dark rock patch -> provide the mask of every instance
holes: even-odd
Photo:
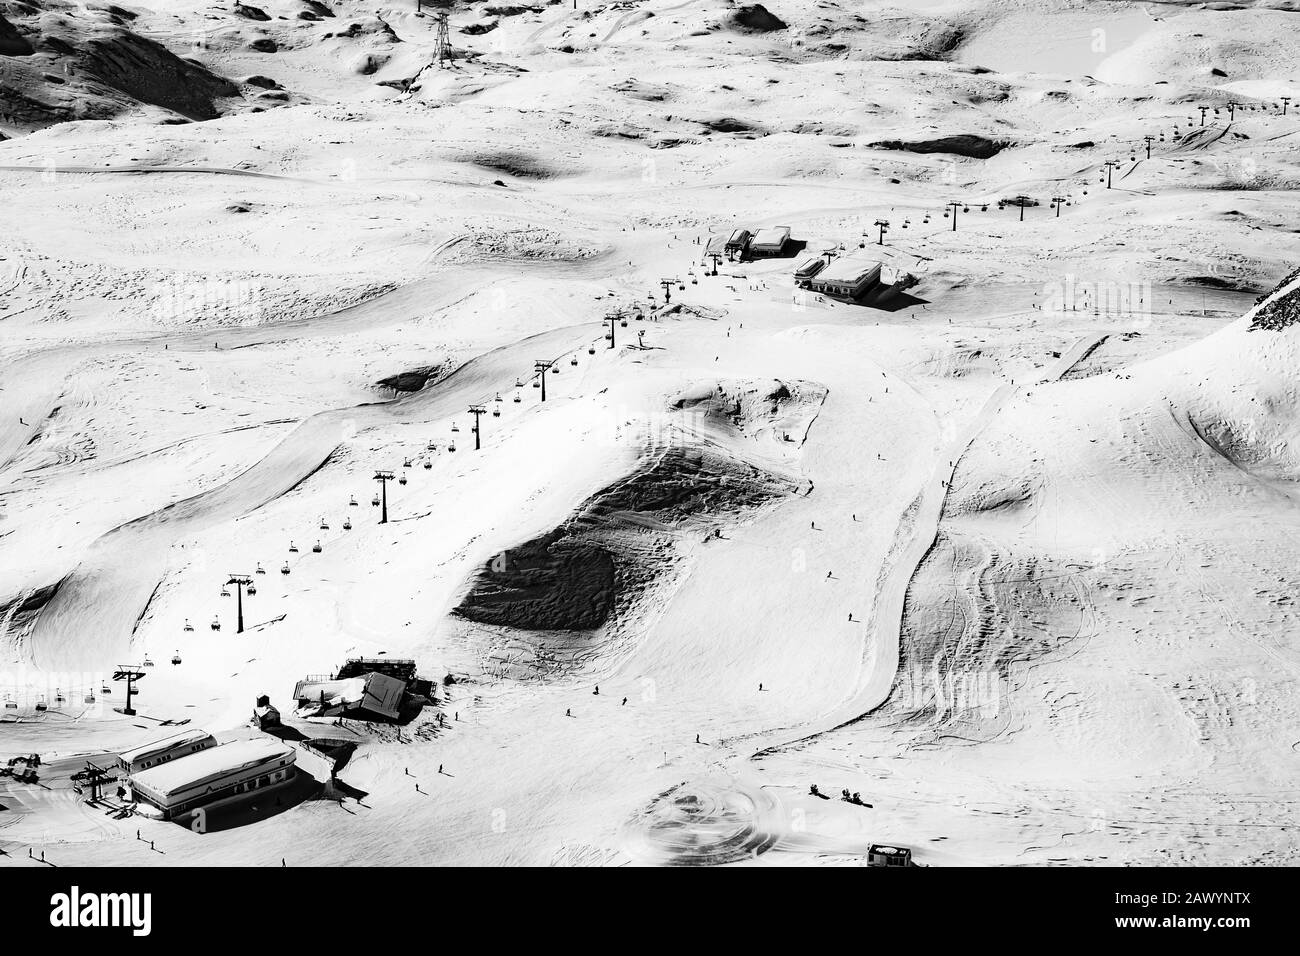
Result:
[[[16,27],[2,16],[0,16],[0,55],[11,56],[28,56],[34,54],[35,50],[31,43],[19,33]]]
[[[430,366],[410,370],[393,375],[380,380],[376,383],[378,387],[401,393],[410,393],[420,391],[442,374],[442,368]]]
[[[605,625],[623,603],[640,595],[659,572],[664,553],[684,528],[707,531],[720,527],[729,517],[794,491],[794,484],[715,450],[677,446],[587,500],[570,518],[553,530],[495,556],[480,569],[454,615],[478,623],[529,631],[593,631]]]
[[[700,120],[700,125],[711,131],[722,133],[745,133],[762,132],[761,127],[748,121],[732,117],[721,117],[712,119]]]
[[[1250,331],[1259,330],[1280,331],[1300,322],[1300,291],[1294,291],[1288,295],[1279,297],[1270,302],[1256,313],[1249,328]],[[1258,301],[1262,302],[1279,291],[1300,278],[1300,267],[1287,276],[1269,293],[1261,297]]]
[[[480,574],[472,591],[455,611],[460,616],[479,623],[530,630],[592,630],[604,624],[613,609],[615,593],[615,566],[613,556],[600,546],[578,542],[561,529],[512,548],[490,561]]]
[[[505,173],[515,178],[530,179],[548,179],[559,175],[559,171],[539,157],[522,151],[502,150],[496,152],[478,153],[466,158],[469,163],[494,172]]]
[[[763,33],[784,30],[788,28],[788,24],[769,11],[761,4],[740,6],[730,18],[731,23],[734,27],[749,32],[758,32]]]
[[[261,9],[257,7],[236,2],[234,8],[234,14],[242,18],[261,22],[265,22],[271,20],[271,16]]]
[[[957,134],[932,139],[911,141],[893,140],[868,144],[868,148],[872,148],[905,151],[922,154],[937,153],[946,153],[979,159],[991,158],[1013,144],[1004,140],[992,140],[982,136],[971,134]]]

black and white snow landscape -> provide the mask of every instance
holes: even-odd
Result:
[[[1114,866],[1299,864],[1300,714],[1300,3],[1295,0],[520,0],[0,0],[0,868],[354,865]]]

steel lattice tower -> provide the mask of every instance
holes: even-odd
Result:
[[[451,63],[454,57],[449,34],[449,15],[445,12],[438,14],[438,26],[436,54],[435,60],[440,68],[444,68]]]

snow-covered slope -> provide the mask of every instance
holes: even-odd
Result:
[[[857,863],[871,841],[913,846],[919,863],[1295,862],[1289,819],[1297,727],[1295,642],[1297,186],[1294,4],[1133,4],[1095,0],[880,0],[742,5],[716,0],[449,5],[453,61],[439,68],[431,11],[302,0],[216,5],[156,0],[125,6],[8,0],[0,11],[0,697],[0,752],[91,753],[151,740],[163,719],[232,732],[264,693],[286,712],[295,682],[360,654],[414,657],[425,675],[456,678],[409,728],[363,727],[343,778],[365,804],[309,799],[250,825],[202,834],[147,821],[168,856],[142,854],[125,823],[78,805],[62,782],[48,791],[0,781],[2,865],[24,865],[23,845],[42,846],[57,863]],[[916,285],[854,305],[793,288],[792,266],[824,250],[880,259]],[[790,226],[798,257],[706,262],[706,242],[737,227]],[[149,659],[134,720],[115,712],[112,669]],[[223,584],[252,575],[242,634]],[[377,470],[388,470],[389,523],[379,523]],[[810,795],[860,791],[868,807]]]

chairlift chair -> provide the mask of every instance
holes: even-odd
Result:
[[[358,502],[355,496],[351,496],[349,502],[349,506],[357,506]]]
[[[214,618],[210,626],[212,631],[221,631],[221,625],[218,619]]]
[[[459,429],[456,423],[454,421],[450,430],[454,433],[458,433]]]
[[[329,526],[326,520],[322,516],[319,526],[320,530],[329,530]]]
[[[423,465],[426,470],[430,470],[432,467],[432,463],[430,460],[426,460]]]
[[[256,567],[255,574],[264,575],[266,572],[258,562]]]
[[[171,659],[171,663],[174,665],[178,665],[182,663],[182,659],[178,650]]]
[[[343,530],[352,530],[352,525],[350,521],[345,519],[342,526]]]
[[[399,485],[405,485],[408,483],[405,475],[401,475],[398,480]]]
[[[514,403],[521,403],[522,399],[520,394],[516,393],[513,399]]]
[[[596,351],[594,347],[595,346],[589,346],[588,351],[589,355],[594,355]]]
[[[42,698],[35,704],[35,710],[39,712],[45,712],[48,708],[44,698]]]
[[[245,588],[245,592],[247,596],[255,596],[257,592],[256,586],[250,582]]]
[[[183,629],[183,631],[188,632],[192,632],[194,629],[190,623],[188,619],[185,619]]]
[[[570,359],[570,365],[576,367],[578,364],[578,360],[576,355]]]
[[[408,468],[412,467],[412,460],[408,458],[404,460],[403,468]]]
[[[221,588],[220,595],[222,597],[229,597],[230,593],[228,589],[224,586]]]
[[[93,691],[87,693],[84,697],[84,703],[96,703],[96,698]]]
[[[499,418],[501,415],[500,407],[495,405],[492,411],[492,416],[495,418]]]
[[[319,541],[314,544],[312,549],[313,553],[321,553],[323,549]]]
[[[290,568],[287,562],[282,566],[281,571],[282,575],[290,575]]]
[[[620,326],[624,328],[628,327],[628,323],[626,319],[627,318],[625,318],[620,321]]]
[[[372,499],[372,506],[376,507],[380,507],[380,497],[376,494]]]
[[[146,667],[153,667],[154,664],[147,654],[146,654],[142,662],[141,666]]]
[[[456,448],[454,442],[449,443],[448,448],[448,452],[455,452]]]

